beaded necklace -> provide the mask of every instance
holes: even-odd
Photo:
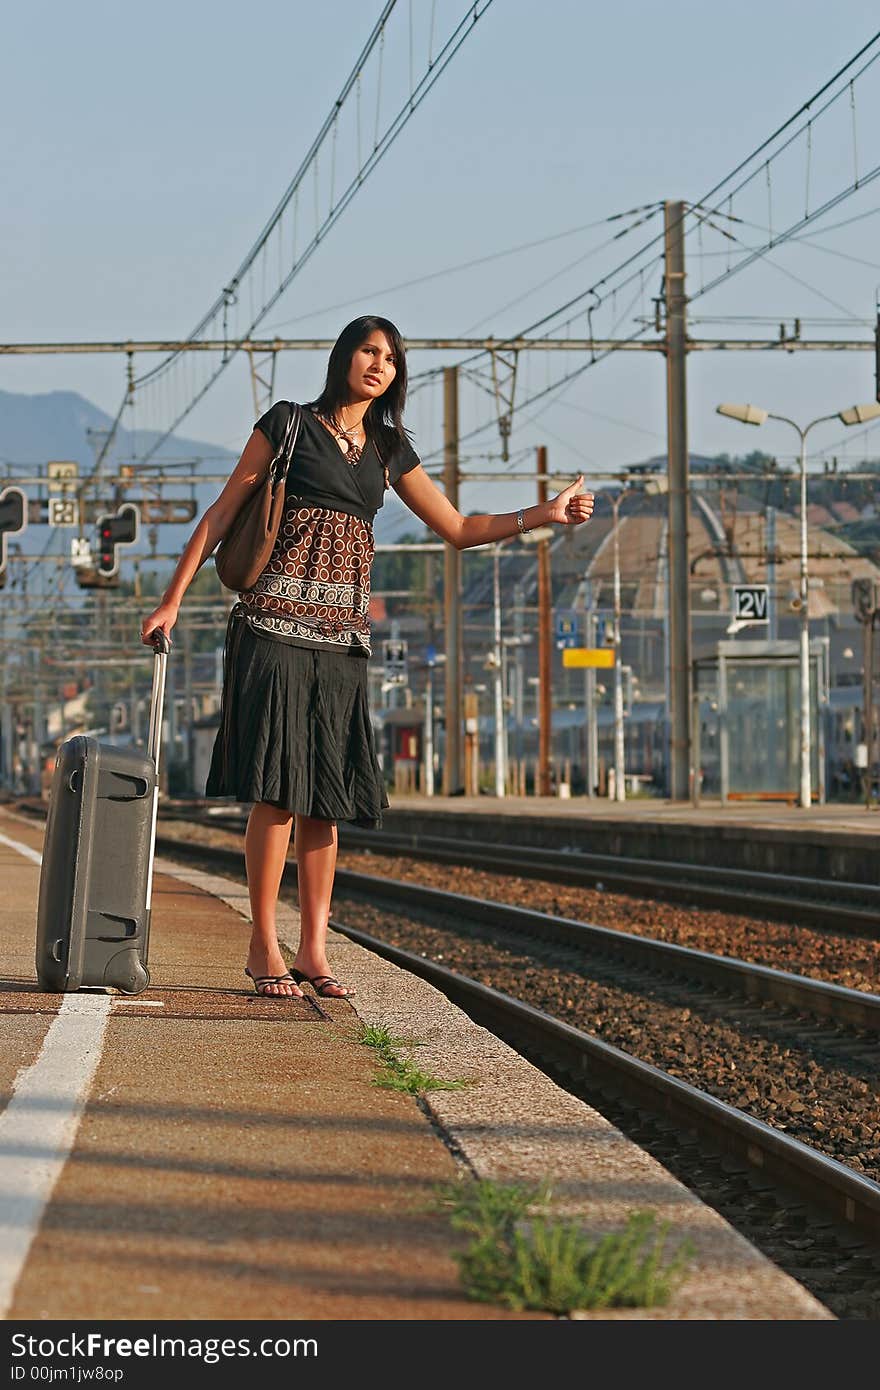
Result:
[[[344,441],[346,460],[353,465],[359,462],[366,444],[366,431],[363,432],[363,442],[359,445],[352,436],[354,430],[341,428],[335,420],[322,415],[318,418],[327,426],[337,439]]]
[[[334,434],[335,438],[343,440],[345,445],[345,458],[352,465],[356,465],[360,460],[367,441],[366,430],[363,431],[363,442],[359,445],[351,436],[353,431],[344,429],[338,426],[335,420],[315,412],[317,418]],[[377,456],[382,464],[385,489],[390,488],[390,479],[387,465],[383,461],[376,448]]]

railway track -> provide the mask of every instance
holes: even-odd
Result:
[[[714,909],[880,939],[880,886],[834,879],[784,876],[755,871],[697,865],[685,862],[587,853],[571,848],[549,849],[517,845],[509,848],[485,841],[461,840],[446,836],[361,830],[347,824],[340,827],[340,849],[357,849],[385,855],[401,855],[430,861],[586,887],[602,886],[606,891]],[[216,810],[198,818],[219,828],[242,830],[247,816],[242,811]],[[194,819],[199,813],[186,807],[163,808],[163,818]]]
[[[585,1077],[606,1080],[656,1113],[708,1135],[726,1152],[733,1153],[769,1177],[797,1188],[804,1196],[875,1240],[880,1239],[880,1184],[774,1128],[535,1007],[347,924],[334,917],[332,926],[347,937],[434,984],[478,1022],[507,1039],[525,1044],[555,1070],[577,1079]]]
[[[784,971],[659,940],[492,901],[416,885],[411,882],[375,877],[338,868],[335,879],[339,888],[404,907],[408,912],[421,911],[459,918],[573,948],[587,955],[603,955],[631,962],[642,968],[698,980],[754,1000],[759,1000],[838,1022],[849,1027],[880,1032],[880,996]]]
[[[528,878],[551,878],[556,882],[704,908],[880,940],[880,885],[829,878],[798,877],[688,863],[681,860],[636,858],[626,855],[594,855],[571,849],[547,849],[518,844],[509,848],[486,841],[456,840],[448,835],[399,834],[361,830],[353,825],[339,829],[339,849],[357,849],[386,856],[397,855]],[[222,830],[241,832],[247,820],[244,810],[210,808],[209,803],[189,802],[161,807],[161,820],[193,821]],[[46,804],[26,797],[13,803],[32,815],[46,815]]]
[[[506,848],[488,842],[460,841],[446,837],[359,831],[346,825],[340,835],[340,846],[404,855],[534,878],[554,878],[559,882],[592,887],[598,884],[611,891],[695,905],[875,937],[880,936],[880,887],[837,880],[785,877],[754,871],[698,866],[682,862],[584,853],[568,849],[550,850],[525,846]]]
[[[599,887],[610,892],[659,900],[880,939],[880,886],[836,879],[776,875],[757,871],[715,867],[678,861],[585,853],[573,848],[549,849],[519,845],[509,848],[486,841],[458,840],[451,837],[363,830],[348,825],[340,826],[340,849],[362,850],[381,855],[404,855],[411,858],[585,887]],[[161,820],[191,821],[240,833],[245,827],[247,812],[196,803],[162,806]],[[14,804],[31,814],[45,815],[45,803],[32,799],[18,799]]]
[[[336,887],[369,898],[379,898],[393,906],[453,918],[467,917],[470,921],[566,946],[587,953],[629,961],[640,967],[703,982],[749,999],[766,1002],[859,1029],[880,1033],[880,996],[742,960],[622,931],[487,900],[425,887],[406,881],[368,875],[337,867]],[[163,853],[197,857],[206,847],[158,835],[157,848]],[[227,864],[239,872],[241,865],[240,852],[215,850],[228,855]],[[229,825],[227,817],[210,817],[210,822],[220,828]],[[238,817],[230,822],[240,829]]]
[[[334,918],[335,930],[434,984],[468,1014],[614,1123],[776,1263],[842,1318],[880,1319],[880,1186],[799,1142],[524,1002]]]
[[[543,1011],[345,922],[334,912],[332,927],[436,984],[478,1020],[518,1045],[524,1043],[535,1060],[572,1079],[605,1082],[655,1115],[688,1126],[775,1182],[782,1182],[872,1241],[880,1240],[880,1184],[817,1149],[634,1056]],[[619,958],[639,969],[657,970],[735,994],[749,1001],[796,1011],[799,1029],[805,1012],[822,1021],[816,1026],[841,1025],[867,1035],[846,1040],[848,1061],[854,1055],[876,1057],[876,1033],[880,1027],[880,997],[754,965],[580,923],[404,883],[337,870],[337,889],[372,903],[462,922],[467,915],[484,927],[516,932],[517,926],[532,940]],[[242,869],[241,852],[159,837],[158,848],[169,855],[212,864],[240,876]]]
[[[338,905],[331,920],[333,928],[434,984],[473,1017],[607,1117],[649,1152],[841,1317],[880,1318],[880,1185],[864,1173],[707,1092],[529,1003],[351,924],[351,902],[368,899],[391,932],[390,912],[407,911],[460,926],[473,909],[480,931],[510,934],[514,917],[526,929],[521,939],[583,958],[587,939],[591,956],[627,969],[655,973],[659,961],[665,976],[695,980],[700,989],[735,994],[744,1010],[782,1009],[802,1035],[804,1012],[816,1019],[806,1029],[833,1034],[842,1027],[854,1033],[842,1039],[847,1065],[857,1065],[855,1055],[875,1059],[878,998],[832,985],[680,948],[663,953],[665,943],[633,938],[617,942],[624,934],[478,900],[337,869]],[[208,861],[240,875],[243,866],[240,849],[211,850]],[[168,839],[162,851],[205,861],[207,847]],[[842,1024],[841,1013],[852,1008],[857,1023]],[[295,864],[289,866],[290,887],[295,884]]]

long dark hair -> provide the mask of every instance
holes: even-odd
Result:
[[[402,418],[407,389],[407,370],[404,344],[398,329],[387,319],[374,315],[364,315],[350,322],[339,335],[330,353],[324,387],[319,397],[309,404],[326,418],[333,419],[348,400],[348,376],[354,352],[377,330],[382,332],[388,340],[395,362],[395,377],[383,395],[370,403],[363,418],[365,431],[385,465],[400,446],[409,442]]]

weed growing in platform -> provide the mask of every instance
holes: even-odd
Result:
[[[455,1182],[441,1186],[436,1194],[439,1205],[447,1210],[453,1227],[475,1237],[488,1233],[500,1233],[527,1216],[542,1213],[549,1215],[551,1192],[549,1185],[502,1184],[489,1180],[475,1180],[462,1178]]]
[[[390,1089],[413,1094],[420,1094],[430,1091],[450,1091],[459,1090],[470,1084],[466,1079],[457,1079],[447,1080],[422,1071],[407,1059],[394,1057],[385,1059],[385,1069],[375,1078],[374,1083],[377,1087]]]
[[[688,1242],[681,1243],[669,1261],[663,1262],[670,1223],[657,1224],[653,1212],[634,1212],[623,1229],[595,1239],[589,1237],[576,1222],[550,1218],[548,1189],[481,1182],[454,1185],[441,1190],[440,1203],[449,1210],[452,1226],[470,1236],[469,1245],[456,1256],[466,1294],[476,1301],[498,1303],[518,1310],[531,1309],[563,1314],[573,1311],[619,1307],[647,1307],[665,1304],[681,1279],[693,1250]]]
[[[463,1079],[445,1080],[421,1070],[409,1059],[401,1055],[399,1049],[403,1047],[411,1048],[422,1044],[397,1038],[383,1025],[362,1024],[358,1042],[375,1050],[383,1069],[374,1080],[374,1086],[413,1094],[420,1094],[430,1091],[460,1089],[471,1083]]]
[[[361,1022],[358,1040],[362,1045],[373,1049],[380,1053],[387,1052],[395,1052],[401,1047],[421,1046],[418,1042],[395,1037],[385,1025]]]

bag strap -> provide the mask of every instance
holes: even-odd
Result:
[[[300,429],[302,414],[302,408],[298,403],[290,402],[290,413],[281,446],[270,464],[269,474],[273,489],[280,483],[285,482],[287,474]]]

